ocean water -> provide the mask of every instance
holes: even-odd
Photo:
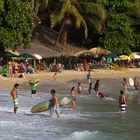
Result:
[[[140,96],[140,92],[135,92],[133,88],[129,87],[127,95],[127,102],[128,106],[125,113],[120,113],[119,108],[118,102],[119,92],[121,88],[121,84],[120,79],[115,80],[113,79],[102,79],[101,82],[100,89],[101,91],[109,94],[110,98],[105,100],[95,96],[94,91],[92,95],[88,95],[87,89],[88,89],[87,81],[81,81],[84,88],[84,95],[81,96],[77,95],[77,100],[78,108],[74,111],[70,110],[71,106],[70,104],[60,108],[61,110],[60,118],[51,118],[48,111],[45,112],[32,114],[30,111],[33,105],[35,105],[45,99],[50,99],[51,97],[49,93],[38,92],[36,98],[31,98],[30,91],[26,91],[22,89],[18,92],[19,100],[19,108],[17,114],[13,114],[13,104],[10,96],[9,91],[0,89],[0,140],[126,140],[130,140],[134,139],[136,140],[140,140]],[[73,86],[77,86],[77,80],[66,83],[63,85],[63,83],[58,84],[57,88],[59,89],[58,95],[69,95],[70,88]],[[59,93],[64,93],[63,86],[64,86],[66,94],[61,94]],[[92,81],[95,83],[95,80]]]

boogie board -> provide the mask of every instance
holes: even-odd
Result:
[[[129,83],[133,88],[134,84],[134,80],[131,78],[129,78]]]
[[[39,79],[37,78],[31,78],[33,79],[29,80],[29,84],[35,83],[39,82]]]
[[[53,104],[52,100],[46,100],[32,107],[31,112],[33,113],[37,113],[49,110],[53,105]],[[62,106],[68,104],[73,100],[77,98],[70,96],[61,96],[63,97],[59,97],[59,105]]]

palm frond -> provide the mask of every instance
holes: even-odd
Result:
[[[60,12],[59,10],[54,12],[51,16],[51,26],[52,28],[57,24],[61,22],[65,16],[66,12],[68,12],[71,6],[70,0],[63,0],[62,2],[62,6]]]
[[[64,17],[65,16],[60,14],[62,13],[58,12],[54,12],[50,17],[51,17],[51,28],[52,28],[57,24],[61,22]]]
[[[62,5],[61,14],[64,15],[65,15],[66,12],[69,12],[69,10],[71,7],[71,1],[69,0],[64,0],[62,1]]]
[[[89,27],[91,25],[95,25],[94,26],[95,30],[99,33],[101,33],[103,29],[103,25],[101,21],[98,19],[94,17],[90,18],[87,19]],[[90,24],[90,25],[89,25],[89,24]]]
[[[139,17],[140,15],[140,1],[135,1],[134,5],[132,9],[132,11],[135,13],[133,14],[137,14],[135,15]]]
[[[107,16],[107,13],[103,5],[94,3],[92,2],[79,2],[80,6],[78,7],[82,7],[81,11],[86,14],[89,14],[96,15],[103,20],[105,20]]]
[[[72,6],[70,10],[70,13],[73,14],[76,18],[76,27],[78,28],[82,27],[80,26],[82,25],[84,29],[85,36],[86,38],[88,34],[88,30],[87,25],[84,19],[80,14],[77,9],[73,6]]]

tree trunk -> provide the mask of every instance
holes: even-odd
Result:
[[[66,20],[65,18],[61,27],[57,38],[55,42],[55,46],[56,48],[58,44],[62,33],[66,22]]]
[[[67,45],[67,29],[65,29],[63,39],[64,43],[64,47],[68,46]]]

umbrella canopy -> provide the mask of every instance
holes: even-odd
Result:
[[[16,57],[20,56],[9,52],[2,52],[1,54],[0,52],[0,56],[7,57]]]
[[[123,55],[119,56],[121,60],[130,60],[130,57],[126,55]]]
[[[140,59],[140,55],[138,55],[134,53],[133,53],[129,55],[130,59]]]
[[[19,52],[11,50],[12,49],[6,49],[5,52],[8,52],[16,55],[19,56],[21,54]]]
[[[117,58],[117,55],[112,53],[108,54],[103,56],[106,58]]]
[[[92,52],[94,54],[100,54],[98,55],[107,54],[112,53],[108,50],[104,49],[100,47],[95,47],[97,48],[93,48],[88,51]]]
[[[19,55],[19,57],[27,59],[25,58],[33,58],[31,59],[36,58],[30,54],[26,53],[22,53],[24,54]]]
[[[42,56],[38,54],[34,54],[31,56],[33,56],[38,59],[41,60],[42,58]]]

